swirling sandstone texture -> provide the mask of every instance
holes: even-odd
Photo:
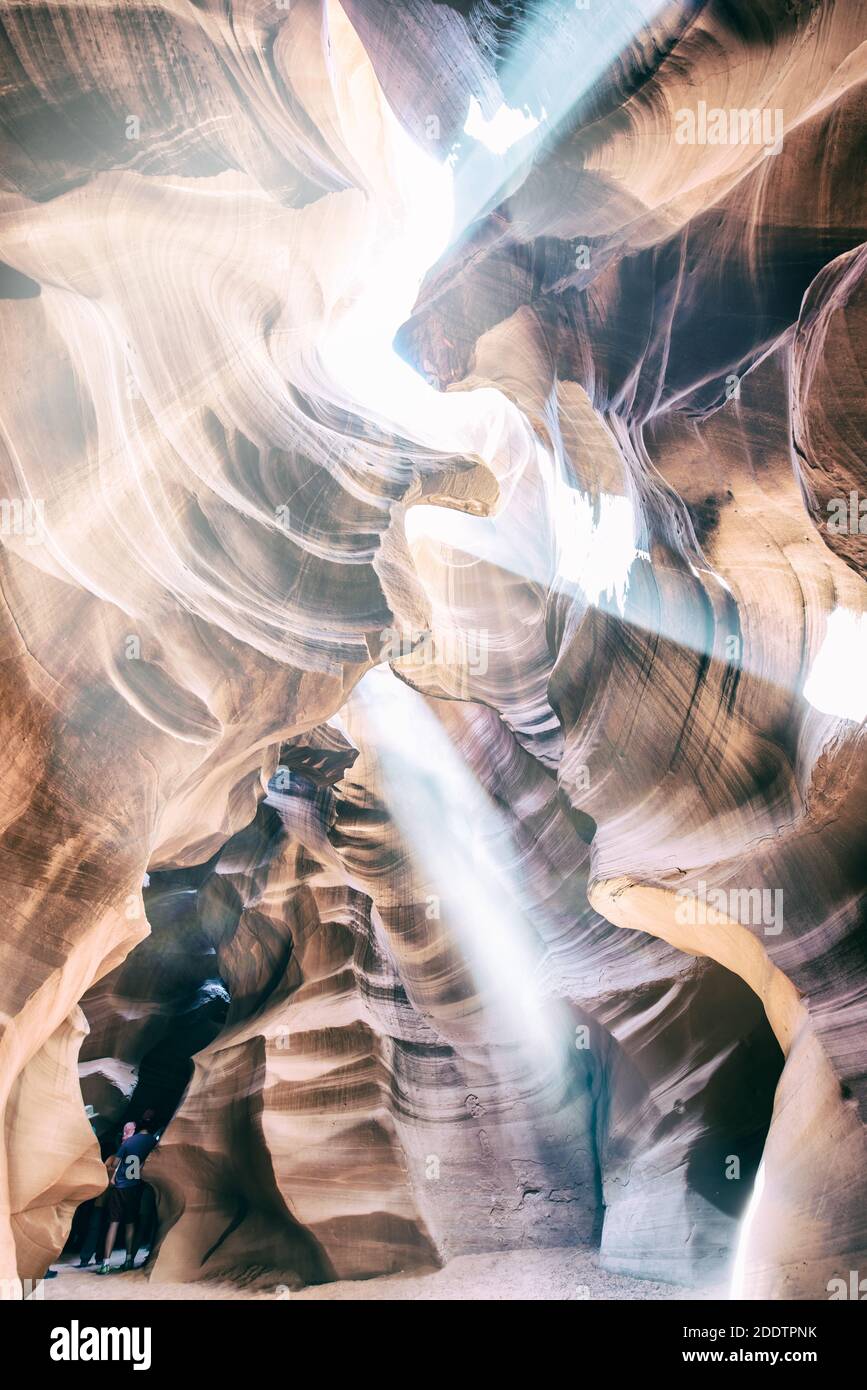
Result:
[[[318,1282],[435,1267],[456,1256],[558,1246],[596,1247],[610,1272],[757,1297],[826,1298],[829,1281],[867,1267],[867,950],[863,928],[867,511],[865,465],[865,8],[860,0],[556,0],[504,7],[485,0],[0,0],[0,334],[4,360],[0,440],[0,678],[2,682],[0,1279],[38,1278],[63,1246],[76,1205],[104,1185],[97,1138],[152,1105],[167,1127],[146,1173],[158,1191],[159,1230],[150,1279]]]

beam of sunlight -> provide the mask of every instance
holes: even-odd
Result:
[[[588,604],[612,606],[623,615],[632,565],[637,557],[635,517],[631,500],[625,495],[603,493],[596,499],[566,480],[560,463],[536,440],[535,460],[541,486],[538,500],[545,512],[534,512],[533,535],[528,535],[521,515],[526,501],[517,495],[493,517],[481,517],[428,504],[416,504],[406,510],[405,531],[410,547],[425,539],[496,566],[531,582],[551,586],[556,584],[577,586]]]
[[[858,723],[867,718],[867,613],[857,613],[839,606],[829,615],[824,638],[804,685],[803,696],[818,711]]]
[[[764,1190],[765,1179],[764,1159],[759,1165],[750,1198],[741,1220],[729,1294],[730,1299],[739,1300],[745,1298],[746,1258],[751,1232]]]
[[[592,0],[592,4],[577,4],[567,7],[551,6],[528,22],[515,41],[498,76],[505,103],[486,121],[475,97],[470,99],[465,134],[477,142],[467,149],[461,140],[450,156],[455,160],[458,216],[451,239],[455,242],[477,217],[498,202],[509,184],[615,60],[664,7],[664,0]],[[538,112],[534,125],[528,124],[533,112]]]
[[[503,155],[519,140],[533,132],[546,117],[544,107],[540,117],[533,116],[527,109],[515,110],[503,103],[491,119],[486,119],[479,101],[473,96],[470,100],[469,110],[464,127],[464,132],[484,145],[495,154]]]
[[[586,494],[558,479],[554,513],[558,555],[558,577],[566,583],[578,585],[589,604],[597,605],[604,599],[624,613],[630,572],[636,555],[634,512],[629,497],[602,493],[595,508]]]
[[[543,947],[520,907],[521,887],[513,876],[512,861],[515,851],[506,822],[481,787],[420,695],[397,679],[386,666],[367,673],[351,697],[379,759],[389,810],[421,875],[443,898],[448,926],[453,929],[489,1017],[501,1020],[503,1038],[522,1047],[531,1068],[548,1077],[563,1059],[555,1001],[545,1006],[534,982]]]

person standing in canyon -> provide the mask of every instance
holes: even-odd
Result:
[[[96,1254],[100,1244],[100,1236],[103,1230],[103,1219],[112,1181],[118,1162],[117,1155],[114,1154],[105,1159],[107,1182],[106,1188],[90,1203],[88,1227],[80,1252],[78,1268],[87,1268]],[[122,1141],[128,1137],[127,1128],[133,1134],[136,1126],[124,1126]],[[106,1255],[104,1250],[102,1259],[97,1261],[100,1265],[105,1261]]]
[[[135,1267],[136,1246],[135,1241],[143,1190],[142,1167],[158,1141],[154,1134],[154,1116],[152,1111],[145,1111],[139,1130],[123,1140],[117,1154],[117,1165],[108,1190],[110,1224],[107,1232],[103,1262],[98,1273],[107,1274],[111,1269],[110,1260],[119,1225],[123,1222],[125,1229],[125,1259],[122,1269],[127,1272]]]

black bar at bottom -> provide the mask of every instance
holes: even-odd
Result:
[[[827,1373],[850,1367],[866,1325],[860,1312],[833,1302],[668,1302],[590,1301],[523,1304],[518,1314],[504,1302],[450,1304],[446,1317],[420,1309],[416,1325],[405,1304],[397,1315],[361,1298],[354,1308],[302,1304],[281,1292],[257,1301],[63,1301],[0,1303],[0,1336],[31,1373],[61,1381],[77,1371],[167,1375],[218,1376],[221,1386],[235,1378],[247,1390],[251,1374],[269,1382],[282,1365],[287,1377],[315,1372],[318,1348],[323,1372],[333,1378],[343,1352],[355,1373],[363,1363],[369,1376],[376,1376],[376,1357],[382,1355],[381,1373],[390,1377],[417,1374],[422,1365],[431,1376],[438,1360],[453,1375],[462,1361],[518,1352],[532,1374],[549,1372],[562,1355],[570,1367],[570,1377],[600,1373],[600,1358],[613,1378],[634,1370],[667,1375],[673,1370],[700,1376],[709,1369],[737,1371],[742,1367],[761,1367],[771,1377],[794,1366]],[[402,1371],[400,1344],[408,1340]]]

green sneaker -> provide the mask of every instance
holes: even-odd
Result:
[[[105,1259],[96,1272],[100,1275],[108,1275],[111,1271],[111,1266],[109,1261]]]

